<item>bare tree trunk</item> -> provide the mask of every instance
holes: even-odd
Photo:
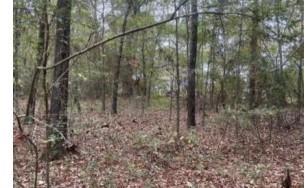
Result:
[[[147,90],[147,106],[150,106],[151,100],[151,93],[152,83],[152,79],[154,71],[153,72],[154,64],[154,60],[152,60],[152,62],[149,75]]]
[[[236,59],[236,63],[237,67],[236,74],[235,98],[234,103],[235,107],[239,108],[238,107],[239,102],[240,104],[240,98],[241,88],[240,83],[241,85],[240,74],[241,70],[240,66],[241,62],[240,56],[242,44],[243,44],[242,40],[243,30],[243,16],[240,17],[239,30],[239,35],[238,50]],[[241,0],[241,8],[243,12],[244,3],[243,5],[243,0]]]
[[[50,112],[49,117],[49,122],[52,128],[47,128],[47,132],[48,140],[53,140],[53,142],[48,144],[49,151],[50,157],[49,155],[50,160],[60,159],[65,153],[64,141],[67,136],[67,124],[68,118],[67,114],[68,96],[69,67],[69,63],[68,61],[60,65],[55,67],[53,74],[53,78],[54,86],[52,87],[51,100]],[[58,0],[57,4],[56,25],[55,55],[55,59],[54,63],[58,62],[63,59],[69,56],[70,52],[70,34],[71,12],[71,0]]]
[[[48,36],[48,25],[47,4],[47,0],[43,0],[41,6],[39,24],[39,34],[38,38],[37,57],[37,67],[41,66],[45,64],[46,64],[47,60]],[[40,73],[40,69],[35,68],[30,91],[26,110],[26,114],[27,118],[26,119],[27,123],[33,123],[33,121],[32,117],[34,117],[35,113],[36,101],[36,97],[39,78]]]
[[[42,87],[44,92],[44,96],[45,112],[45,119],[48,119],[49,109],[49,99],[48,95],[49,95],[47,87],[47,70],[43,70],[42,85]],[[47,26],[47,31],[46,29],[47,34],[46,34],[47,36],[45,44],[45,51],[46,53],[44,59],[45,59],[43,63],[43,66],[46,67],[47,65],[47,58],[48,54],[47,53],[48,49],[49,33],[49,26]]]
[[[106,110],[106,82],[105,71],[106,73],[105,68],[105,46],[103,46],[102,49],[102,72],[103,70],[102,79],[102,109],[104,113]],[[103,0],[102,2],[103,6],[102,11],[102,39],[104,39],[105,31],[105,1]]]
[[[13,66],[13,75],[14,79],[13,86],[14,107],[18,113],[18,110],[19,112],[18,105],[19,85],[19,67],[18,63],[19,59],[19,51],[21,31],[20,30],[20,11],[18,8],[18,1],[14,1],[15,4],[16,2],[13,12],[14,10],[14,35],[14,39],[13,44],[14,42],[13,57],[14,61]]]
[[[225,27],[224,25],[222,16],[220,14],[219,18],[222,31],[222,42],[223,46],[222,55],[223,60],[222,69],[223,69],[222,73],[222,77],[220,83],[220,102],[223,108],[225,108],[226,92],[224,86],[225,88],[226,74],[227,69],[226,71],[227,62],[226,58],[227,54],[226,53],[227,47],[226,42],[227,44],[226,32]],[[223,12],[223,5],[221,2],[220,8],[219,12]]]
[[[152,72],[151,70],[148,82],[147,93],[147,106],[150,107],[151,103],[151,92],[152,82],[152,78],[153,72],[152,74],[153,70]]]
[[[103,72],[102,85],[102,111],[105,112],[106,110],[106,86],[107,88],[106,84],[106,80],[105,80],[106,78]],[[105,59],[103,55],[102,60],[102,69],[105,73]],[[103,46],[102,50],[102,54],[106,53],[105,52],[105,48]]]
[[[285,85],[285,81],[283,73],[283,62],[282,43],[282,38],[280,28],[280,22],[279,18],[280,14],[281,0],[278,0],[276,4],[277,6],[276,22],[277,30],[277,39],[278,47],[279,65],[279,73],[278,70],[276,71],[277,81],[280,87],[279,86],[280,90],[278,91],[277,91],[279,95],[278,101],[278,105],[283,106],[286,104],[286,96],[285,89],[286,89]]]
[[[178,19],[176,19],[175,26],[175,37],[176,41],[175,42],[176,60],[176,83],[177,87],[176,96],[176,128],[177,140],[179,140],[180,136],[180,78],[179,61],[179,48],[178,31]],[[176,1],[176,0],[175,1],[175,9],[177,8]]]
[[[257,32],[258,26],[258,21],[259,23],[258,16],[258,1],[256,0],[254,2],[254,15],[252,19],[252,30],[250,43],[251,53],[251,61],[249,75],[249,89],[250,93],[249,98],[249,103],[250,109],[257,107],[257,69],[258,47],[258,30]]]
[[[173,103],[173,78],[171,78],[170,85],[170,110],[169,119],[171,122],[172,117],[172,113]]]
[[[190,49],[189,59],[188,70],[188,76],[187,97],[187,109],[188,113],[187,118],[187,127],[191,127],[196,125],[195,114],[195,74],[197,51],[197,34],[198,20],[198,16],[199,15],[195,14],[191,16],[191,24]],[[197,0],[192,0],[191,3],[191,7],[192,13],[197,13]]]
[[[121,75],[122,85],[122,94],[124,97],[128,97],[129,101],[131,102],[134,93],[133,82],[133,77],[132,79],[133,73],[133,68],[129,61],[126,61],[125,65],[121,66],[124,70],[123,74]],[[126,42],[125,48],[129,49],[129,53],[126,56],[133,61],[135,59],[135,55],[131,55],[137,53],[137,48],[133,47],[138,44],[138,38],[139,38],[137,33],[133,34],[132,34],[127,38],[125,44]],[[131,8],[130,18],[133,19],[137,17],[137,15],[140,11],[141,6],[142,6],[144,1],[140,3],[139,1],[130,1],[131,5],[130,4]],[[142,92],[141,95],[142,97]]]
[[[101,67],[98,65],[97,65],[100,71],[102,76],[101,83],[101,87],[99,87],[99,90],[101,90],[102,99],[102,111],[105,112],[106,108],[106,90],[105,63],[105,46],[102,46],[102,51],[100,51],[99,47],[95,52],[95,59],[101,60]],[[101,13],[102,21],[101,36],[99,36],[99,22],[97,12],[98,14],[98,1],[96,0],[92,0],[91,3],[93,8],[94,26],[95,38],[95,42],[99,41],[97,40],[102,40],[104,39],[105,29],[105,1],[103,0],[102,3],[102,11]],[[102,56],[101,54],[102,52]]]
[[[143,80],[144,84],[143,82],[144,87],[143,85],[142,98],[142,114],[144,114],[144,110],[146,105],[146,100],[147,84],[146,69],[145,52],[145,33],[147,32],[143,32],[142,45],[142,50],[141,48],[142,56],[142,68]]]
[[[200,88],[201,94],[201,104],[200,102],[202,112],[201,119],[201,125],[204,126],[205,124],[205,115],[206,91],[207,88],[205,86],[207,85],[208,77],[209,68],[210,62],[210,57],[211,57],[210,55],[208,61],[207,74],[205,80],[207,82],[204,82],[204,63],[202,60],[201,66],[202,78],[201,90]],[[204,47],[202,47],[202,52],[200,49],[199,52],[201,56],[201,59],[205,58],[204,57]],[[202,27],[202,35],[205,36],[206,36],[205,29],[206,28]],[[205,37],[202,37],[202,46],[204,46],[204,41]],[[202,16],[202,24],[204,24],[204,16]]]
[[[210,78],[210,64],[213,63],[214,63],[214,53],[215,31],[215,26],[213,26],[212,35],[212,40],[210,44],[210,51],[208,63],[207,70],[204,87],[203,101],[202,117],[202,126],[206,125],[205,124],[205,114],[207,106],[207,99],[208,85]]]
[[[204,87],[203,101],[202,106],[202,123],[201,123],[203,127],[205,125],[205,121],[206,111],[207,101],[206,103],[207,97],[208,83],[210,71],[210,65],[211,61],[210,60],[208,61],[207,70]]]
[[[213,109],[214,109],[214,102],[215,104],[214,100],[214,96],[215,90],[214,92],[215,88],[215,62],[212,62],[211,73],[212,74],[211,77],[210,93],[210,108]]]
[[[151,59],[152,63],[150,65],[150,70],[148,82],[147,91],[147,105],[150,106],[151,104],[151,89],[153,84],[152,80],[154,73],[154,63],[155,65],[154,57],[156,52],[156,48],[154,48],[154,51]],[[158,45],[159,39],[158,40],[159,34],[160,33],[158,33],[155,40],[155,45]]]
[[[300,59],[300,61],[298,65],[297,64],[298,70],[298,76],[297,87],[298,85],[297,94],[297,105],[299,110],[302,109],[303,105],[303,87],[304,89],[303,84],[303,59]]]
[[[304,103],[303,98],[304,100],[304,87],[303,72],[303,68],[304,58],[300,58],[298,66],[298,96],[297,94],[298,99],[297,103],[298,103],[299,114],[301,115],[301,110],[303,107]],[[300,10],[302,13],[302,24],[304,21],[304,14],[303,10],[304,8],[304,4],[302,1],[301,3]],[[304,40],[304,36],[302,36],[300,40],[300,44],[302,44]],[[301,24],[301,31],[304,32],[304,26],[305,25]],[[303,53],[303,46],[302,51],[301,53]],[[300,116],[299,119],[300,121]]]
[[[119,48],[119,52],[118,57],[117,64],[115,68],[114,79],[112,95],[112,114],[117,114],[117,107],[118,89],[119,81],[121,60],[123,51],[124,39],[124,37],[123,36],[120,40]],[[128,1],[128,5],[127,10],[124,16],[124,19],[122,27],[122,33],[124,33],[126,29],[128,15],[129,15],[130,8],[130,4]]]
[[[186,22],[186,56],[189,57],[189,22],[190,18],[188,17],[187,16],[185,20]],[[187,3],[185,6],[186,10],[186,14],[190,13],[189,12],[189,6]]]

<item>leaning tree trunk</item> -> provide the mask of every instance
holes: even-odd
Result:
[[[195,70],[196,66],[197,48],[197,34],[198,20],[198,16],[197,14],[193,14],[191,17],[191,21],[190,44],[189,65],[188,63],[188,76],[187,97],[187,109],[188,113],[187,118],[187,127],[191,127],[196,125],[195,116]],[[191,3],[191,7],[192,13],[198,13],[197,12],[197,0],[192,0]]]
[[[38,37],[37,56],[37,67],[44,65],[47,60],[47,38],[49,38],[45,35],[48,35],[47,30],[48,26],[47,9],[47,0],[43,0],[45,1],[42,1],[41,10],[41,15],[39,21],[39,33]],[[27,105],[26,110],[26,119],[27,123],[31,123],[33,122],[33,118],[35,114],[36,98],[38,84],[40,72],[40,69],[35,69],[34,76],[33,76]]]
[[[62,157],[65,153],[65,149],[64,144],[67,137],[67,122],[68,118],[67,116],[68,94],[69,65],[69,61],[67,61],[55,67],[53,74],[53,78],[54,86],[52,87],[51,100],[50,112],[48,121],[51,127],[47,128],[47,132],[48,140],[52,140],[52,142],[48,144],[49,159],[54,160]],[[57,4],[56,13],[56,29],[55,52],[55,60],[54,64],[64,59],[69,56],[70,52],[70,34],[71,12],[71,0],[58,0]]]
[[[112,94],[112,114],[117,114],[117,107],[118,89],[119,79],[120,73],[121,61],[123,50],[124,41],[124,37],[121,37],[119,47],[119,52],[117,62],[115,69],[114,78]],[[130,8],[130,3],[128,3],[128,7],[126,12],[124,16],[124,19],[122,27],[122,32],[123,34],[126,30],[127,20],[129,14]]]

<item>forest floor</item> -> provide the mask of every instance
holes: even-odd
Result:
[[[112,116],[108,114],[94,111],[97,105],[93,103],[82,109],[82,113],[70,114],[69,130],[70,134],[70,139],[77,147],[78,154],[68,154],[62,160],[52,161],[50,165],[50,181],[53,187],[59,188],[76,187],[185,187],[223,187],[227,188],[248,187],[281,187],[281,182],[285,174],[285,170],[289,168],[293,187],[303,187],[304,159],[303,124],[296,125],[289,129],[279,128],[275,125],[271,132],[265,128],[226,126],[216,121],[220,114],[208,113],[204,128],[199,123],[196,128],[189,130],[185,127],[186,113],[181,111],[181,135],[178,148],[175,142],[175,115],[170,122],[168,110],[160,110],[152,109],[146,110],[143,116],[139,110],[127,108],[116,116]],[[14,124],[14,181],[15,187],[32,187],[35,161],[30,148],[18,134],[18,130]],[[40,155],[45,147],[45,128],[42,124],[23,125],[36,144]],[[39,160],[38,187],[45,187],[45,162]],[[199,113],[196,121],[200,122]]]

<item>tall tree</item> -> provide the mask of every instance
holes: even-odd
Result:
[[[238,45],[238,49],[235,61],[236,63],[236,78],[235,95],[235,99],[234,104],[238,109],[238,104],[240,103],[241,93],[240,88],[241,90],[241,81],[240,77],[241,69],[241,50],[243,43],[242,36],[243,38],[243,16],[240,16],[239,29],[239,36]],[[245,12],[244,11],[244,4],[243,0],[240,1],[241,9],[241,13]]]
[[[286,102],[285,97],[285,82],[283,72],[283,55],[282,48],[283,44],[282,39],[282,34],[281,30],[280,17],[282,4],[281,0],[278,0],[276,4],[275,2],[276,10],[276,22],[277,36],[278,52],[276,60],[277,64],[276,71],[276,79],[277,83],[275,84],[279,85],[279,90],[277,90],[278,94],[278,105],[283,106],[284,106]]]
[[[37,56],[37,66],[41,66],[46,64],[47,60],[48,36],[48,23],[47,4],[48,0],[44,0],[40,2],[39,17],[39,30],[38,35]],[[35,70],[32,80],[32,82],[29,95],[28,102],[26,110],[26,114],[28,122],[28,123],[32,123],[33,121],[32,117],[34,117],[35,111],[36,102],[37,86],[39,79],[40,71],[42,70],[34,68],[36,69]]]
[[[196,66],[197,48],[197,37],[198,21],[197,6],[197,0],[192,0],[191,3],[191,7],[192,13],[190,27],[190,48],[188,68],[188,75],[187,96],[187,109],[188,113],[187,118],[187,127],[191,127],[196,125],[195,114],[195,70]]]
[[[210,75],[210,66],[211,62],[213,65],[215,62],[214,58],[215,58],[214,54],[215,46],[215,35],[216,37],[215,30],[215,26],[213,26],[211,34],[211,41],[209,47],[210,45],[209,56],[207,68],[207,71],[204,86],[203,102],[202,107],[202,121],[201,123],[203,127],[205,124],[205,114],[207,107],[207,97],[208,87],[208,83],[211,82]],[[210,100],[211,102],[211,97]]]
[[[176,61],[176,83],[177,87],[176,96],[176,128],[177,140],[179,139],[180,135],[180,75],[179,58],[179,47],[178,30],[178,19],[176,19],[175,26],[175,43]],[[177,8],[176,1],[176,0],[175,1],[175,9]]]
[[[103,70],[102,79],[102,109],[105,113],[106,107],[106,85],[105,68],[105,46],[103,46],[102,49],[102,72]],[[102,38],[104,38],[105,32],[105,1],[103,0],[102,2],[103,6],[102,11]]]
[[[226,92],[224,86],[225,88],[226,75],[227,69],[226,71],[227,65],[227,56],[226,52],[227,44],[226,45],[227,41],[226,41],[227,39],[226,32],[224,24],[224,20],[223,20],[222,16],[219,16],[219,18],[221,29],[222,30],[221,33],[222,42],[221,47],[222,47],[221,51],[221,55],[223,60],[222,69],[222,77],[220,81],[220,86],[219,101],[222,107],[225,108]],[[220,8],[219,12],[223,12],[224,7],[223,1],[220,6]]]
[[[210,49],[211,68],[210,73],[210,91],[209,96],[210,104],[210,108],[214,108],[214,97],[215,89],[216,71],[216,48],[216,43],[217,45],[216,38],[217,34],[216,31],[216,27],[214,23],[213,27],[212,32],[211,38],[212,36],[212,41],[211,43],[212,45]]]
[[[304,34],[303,36],[304,30],[304,8],[304,4],[301,0],[299,3],[300,3],[301,21],[301,36],[299,40],[300,45],[298,48],[299,59],[297,65],[298,74],[297,79],[297,105],[300,115],[302,112],[301,113],[304,103],[304,79],[303,75],[304,59]],[[299,118],[299,122],[300,120],[302,118]]]
[[[14,1],[14,8],[13,12],[14,20],[14,24],[13,43],[13,75],[14,79],[13,88],[14,102],[14,106],[18,112],[18,102],[19,84],[19,67],[18,63],[19,57],[18,59],[19,54],[19,50],[21,33],[21,10],[19,6],[20,2],[21,1]]]
[[[117,58],[117,63],[115,69],[113,86],[112,95],[112,114],[117,114],[117,105],[118,91],[119,79],[120,75],[121,61],[123,52],[124,40],[124,36],[120,38],[119,49],[119,50]],[[124,15],[122,29],[122,33],[126,32],[127,20],[131,7],[131,3],[129,0],[127,3],[127,9]]]
[[[251,58],[249,74],[249,93],[250,91],[249,98],[249,103],[250,109],[257,107],[258,103],[257,98],[257,85],[258,59],[259,55],[258,48],[258,38],[259,18],[259,14],[258,0],[254,0],[253,7],[253,12],[251,34],[250,44],[251,54]]]
[[[106,92],[105,63],[105,46],[102,46],[102,48],[100,52],[100,48],[95,49],[94,52],[94,59],[99,70],[102,78],[101,79],[101,85],[99,85],[99,89],[101,89],[102,105],[102,111],[105,112],[106,108]],[[102,21],[101,34],[99,33],[100,29],[99,21],[98,16],[98,9],[99,3],[98,5],[98,0],[91,0],[90,2],[93,9],[93,22],[94,20],[93,26],[94,30],[92,31],[96,34],[94,34],[94,41],[96,42],[104,39],[105,31],[105,0],[102,0],[102,8],[101,17]],[[99,66],[98,61],[101,61],[101,66]]]
[[[48,139],[53,141],[48,145],[49,159],[51,160],[58,159],[65,154],[65,149],[64,144],[67,137],[67,122],[68,118],[67,114],[68,96],[69,67],[69,61],[67,61],[55,67],[53,74],[53,78],[54,86],[52,87],[51,100],[49,119],[50,128],[47,128],[47,133]],[[69,56],[70,52],[70,34],[71,12],[71,0],[58,0],[56,8],[56,20],[55,53],[55,58],[54,63],[58,62],[64,59]]]
[[[142,100],[142,114],[144,114],[144,110],[146,105],[146,101],[147,87],[147,83],[146,68],[145,51],[145,37],[146,33],[145,31],[141,34],[143,34],[142,43],[141,54],[142,52],[142,68],[143,80],[144,84],[143,82]]]

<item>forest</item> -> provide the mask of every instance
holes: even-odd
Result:
[[[304,83],[303,79],[304,43],[304,0],[13,0],[13,11],[13,176],[14,187],[94,188],[99,187],[113,188],[136,187],[240,188],[261,187],[287,188],[304,186]]]

